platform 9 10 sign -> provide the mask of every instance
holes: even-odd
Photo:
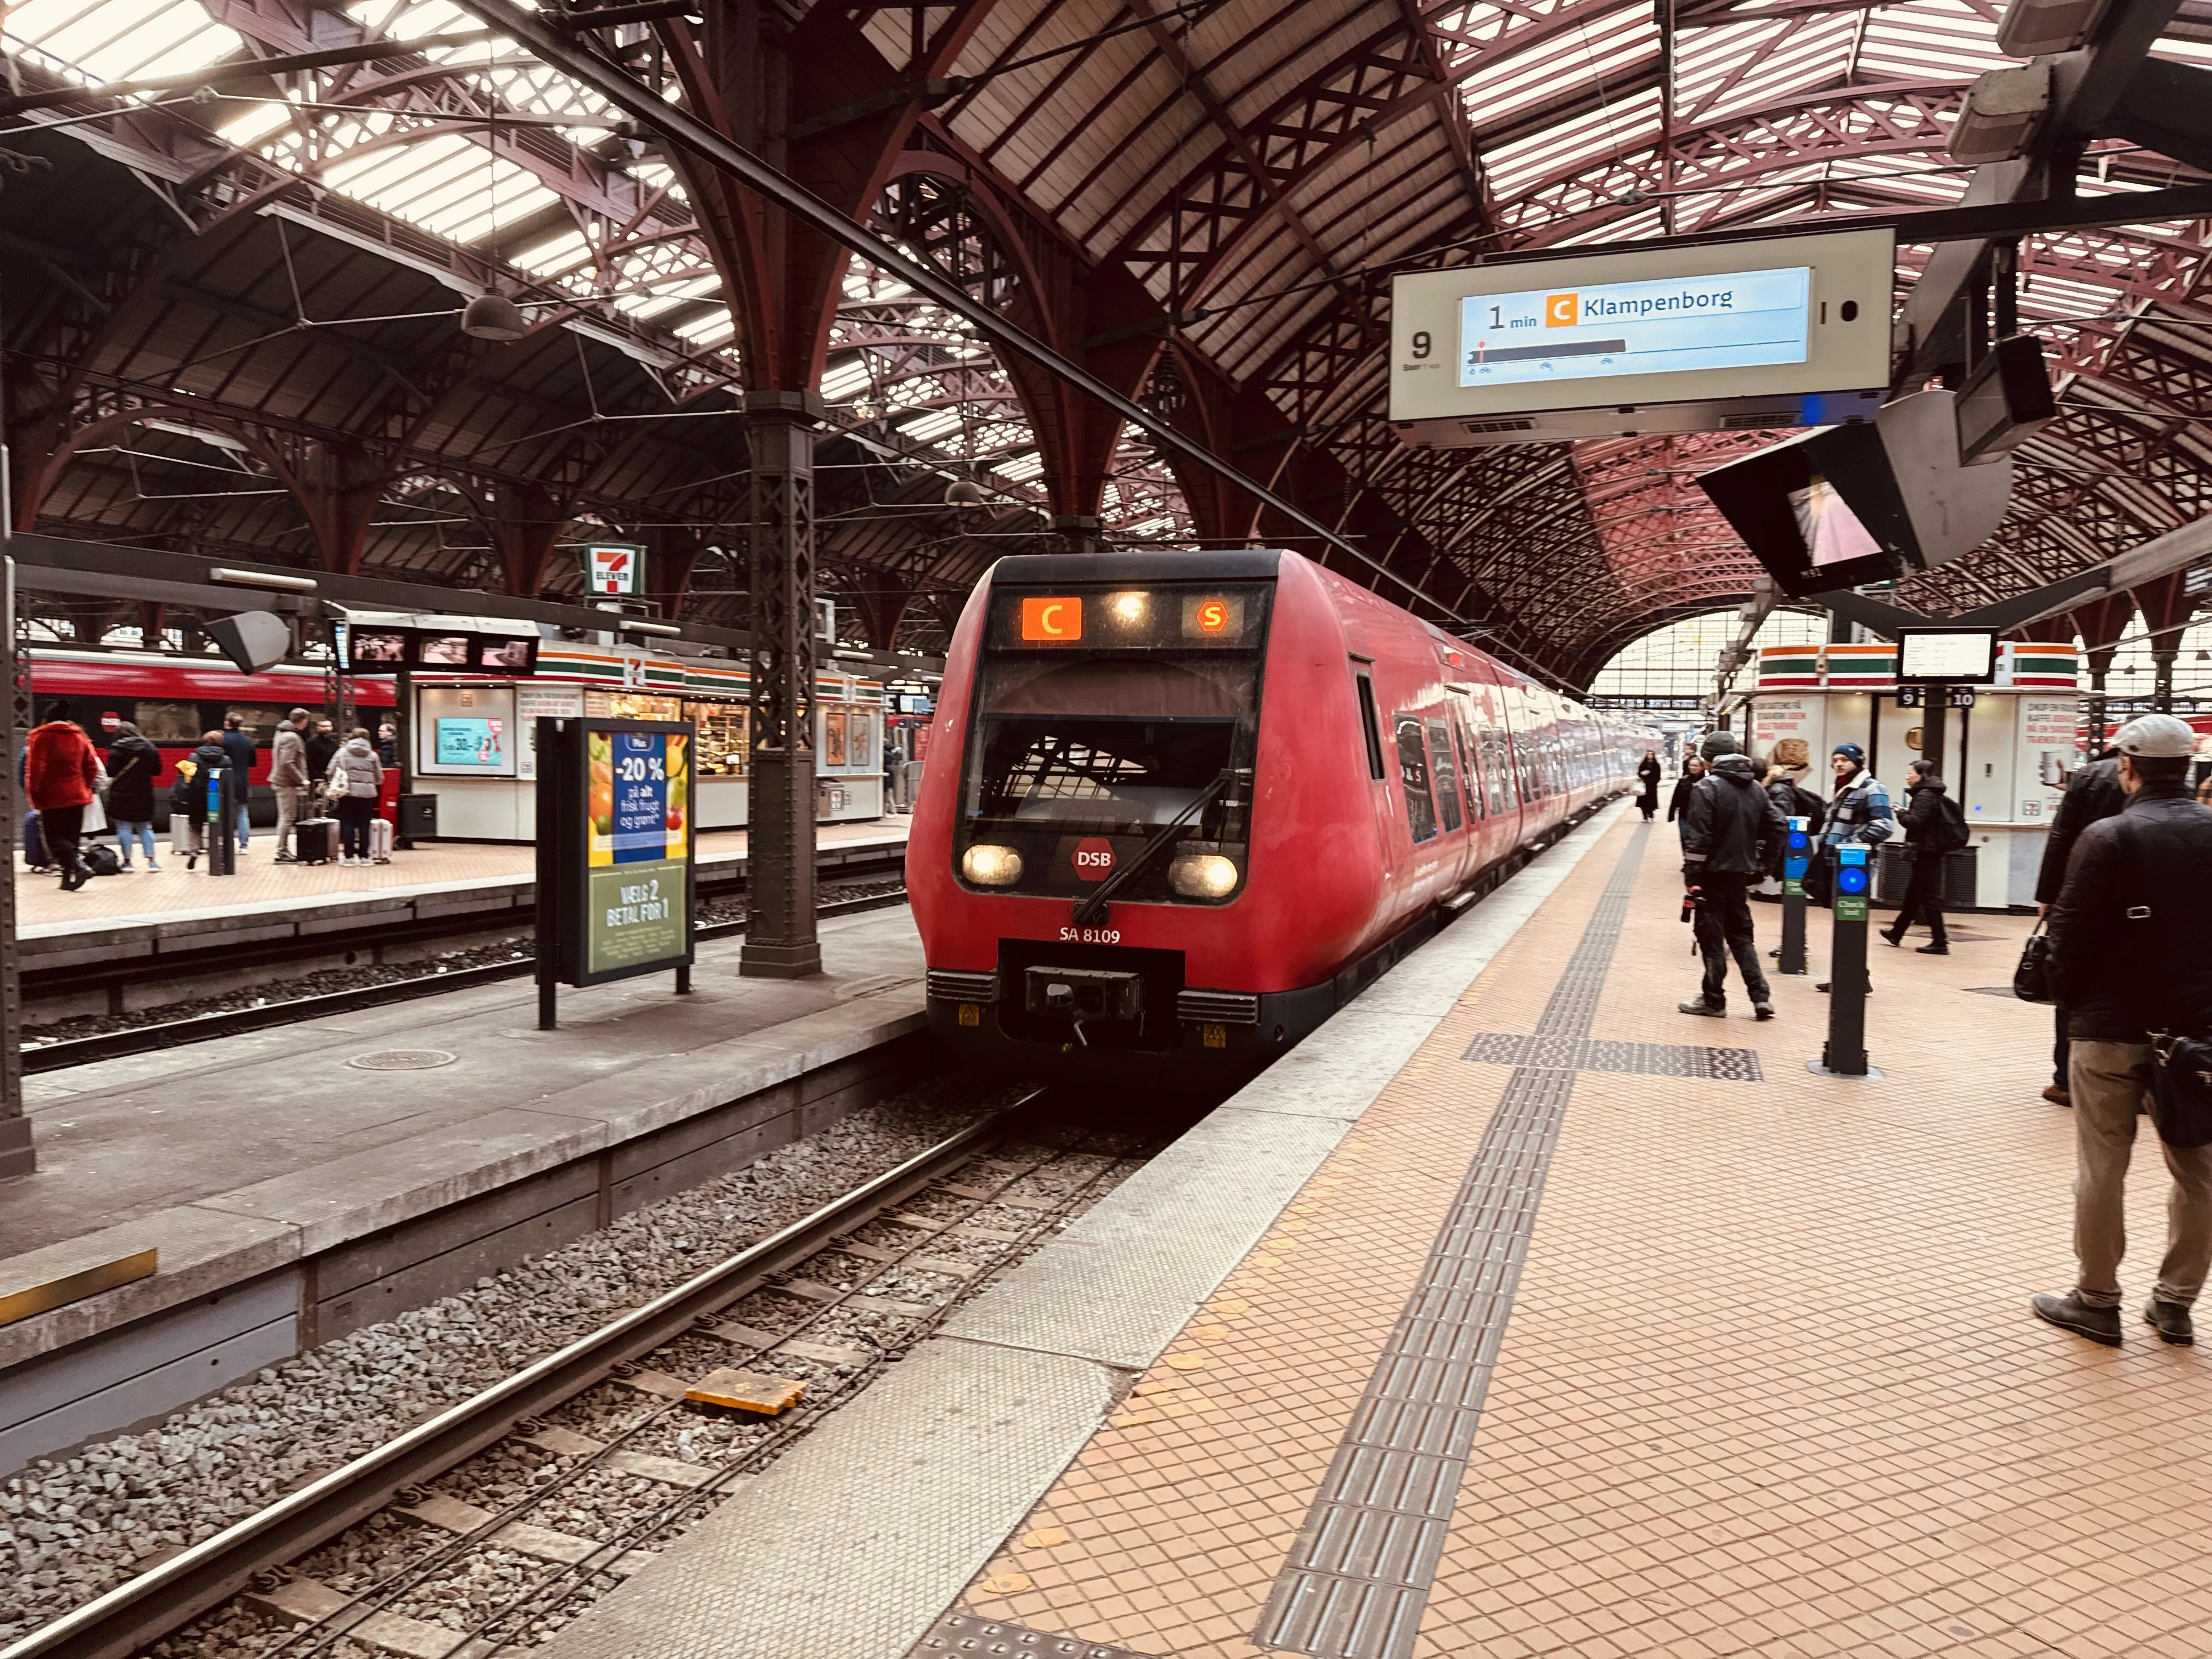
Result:
[[[646,973],[674,970],[684,992],[695,952],[694,728],[690,723],[547,717],[538,721],[538,954],[542,1024],[546,1024],[550,983],[588,986]]]

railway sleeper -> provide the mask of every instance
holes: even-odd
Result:
[[[443,1626],[400,1614],[379,1612],[368,1614],[343,1630],[348,1638],[401,1659],[453,1659],[470,1638]],[[243,1599],[246,1605],[266,1616],[295,1626],[318,1624],[341,1616],[355,1604],[353,1597],[317,1580],[294,1577],[270,1589],[249,1591]]]
[[[604,1453],[601,1468],[680,1488],[697,1488],[714,1480],[718,1472],[711,1467],[624,1449],[607,1451],[608,1443],[556,1425],[548,1425],[523,1438],[523,1443],[559,1455],[585,1457]]]
[[[608,1547],[599,1541],[518,1520],[499,1528],[480,1540],[484,1546],[508,1550],[539,1560],[566,1565],[578,1565],[606,1553]],[[434,1528],[459,1535],[471,1535],[494,1525],[495,1512],[444,1495],[432,1495],[412,1505],[398,1508],[396,1512]],[[657,1559],[658,1551],[626,1550],[597,1564],[595,1569],[626,1577]]]

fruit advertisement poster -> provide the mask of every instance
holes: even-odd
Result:
[[[584,850],[581,982],[677,966],[691,960],[692,730],[669,723],[590,720],[583,723]]]

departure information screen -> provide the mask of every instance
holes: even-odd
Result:
[[[1462,299],[1458,384],[1468,387],[1799,363],[1808,361],[1812,268],[1796,266],[1764,270],[1468,296]]]

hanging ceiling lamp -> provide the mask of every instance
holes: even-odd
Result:
[[[472,337],[501,343],[513,343],[526,337],[530,326],[521,310],[511,300],[495,292],[487,292],[471,300],[463,312],[460,325],[462,331]]]
[[[985,496],[978,485],[967,478],[957,478],[949,483],[944,495],[945,504],[958,508],[978,508],[986,505]]]

